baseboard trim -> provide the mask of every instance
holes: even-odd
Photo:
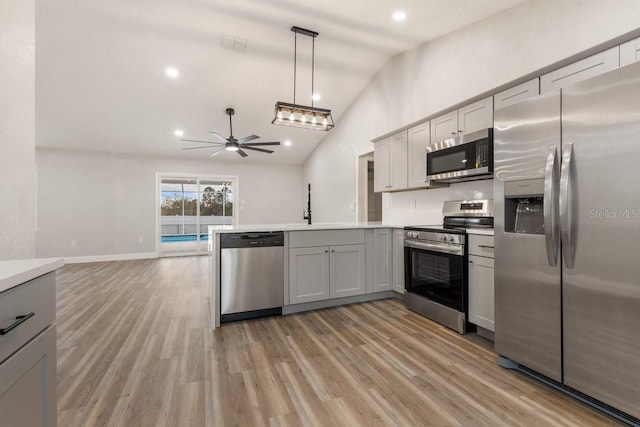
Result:
[[[64,260],[65,264],[87,263],[94,262],[99,262],[122,261],[128,260],[147,259],[157,258],[157,254],[154,252],[149,252],[145,253],[137,253],[119,254],[101,255],[91,256],[69,257],[65,257]]]

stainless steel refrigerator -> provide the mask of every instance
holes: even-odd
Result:
[[[501,357],[553,380],[567,390],[588,396],[636,418],[640,418],[640,64],[633,64],[574,85],[561,91],[547,94],[496,111],[494,136],[495,262],[495,349]]]

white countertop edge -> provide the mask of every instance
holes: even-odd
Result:
[[[386,228],[402,228],[405,226],[397,225],[392,225],[377,223],[320,223],[312,225],[302,224],[252,224],[236,226],[209,226],[209,233],[227,233],[250,232],[262,232],[285,231],[306,231],[321,230],[344,229],[363,229]]]
[[[484,235],[494,236],[494,229],[476,229],[471,228],[467,229],[467,231],[468,234]]]
[[[14,287],[55,270],[64,266],[64,260],[61,258],[44,258],[42,259],[30,259],[8,260],[0,261],[0,292],[3,292]]]

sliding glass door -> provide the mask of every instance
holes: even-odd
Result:
[[[159,180],[160,196],[160,256],[201,254],[207,252],[208,234],[208,226],[229,226],[235,224],[234,207],[234,190],[236,181],[234,177],[225,177],[217,178],[193,176],[160,176]]]

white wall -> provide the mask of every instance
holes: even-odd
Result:
[[[35,90],[35,17],[34,0],[1,0],[0,5],[0,259],[26,258],[33,257],[35,250]]]
[[[355,221],[356,211],[349,209],[349,203],[357,201],[357,156],[373,150],[371,139],[407,125],[509,82],[636,29],[640,26],[640,2],[636,0],[534,0],[522,4],[393,58],[382,68],[303,165],[304,182],[311,182],[315,190],[313,211],[315,221]],[[387,194],[383,200],[383,223],[439,222],[432,214],[442,200],[476,195],[474,186],[455,184],[450,189],[426,190]],[[489,184],[478,184],[481,193],[488,194]],[[416,200],[416,210],[406,210],[410,200]],[[418,218],[420,212],[427,216]]]
[[[39,230],[37,234],[36,253],[38,257],[61,256],[67,257],[96,256],[155,252],[156,224],[156,173],[182,173],[208,175],[233,175],[239,177],[239,185],[236,191],[237,200],[245,200],[244,210],[238,210],[240,224],[302,222],[303,195],[300,190],[301,166],[285,165],[266,165],[241,161],[232,163],[207,160],[187,160],[145,157],[131,155],[38,148],[37,153],[39,192],[38,200]],[[75,240],[77,245],[71,246],[71,240]],[[143,237],[143,243],[139,243],[139,237]]]

